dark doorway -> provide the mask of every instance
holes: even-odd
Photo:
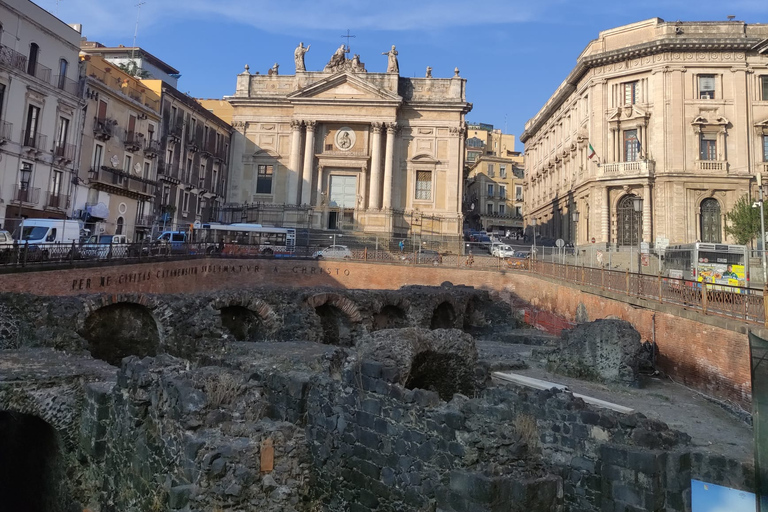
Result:
[[[474,389],[472,377],[473,368],[469,368],[465,361],[457,354],[426,351],[416,355],[412,361],[408,379],[405,384],[406,389],[422,389],[437,392],[442,400],[449,401],[455,393],[460,393],[468,396],[472,396]]]
[[[353,345],[352,334],[348,320],[345,314],[338,308],[329,304],[324,304],[315,308],[316,313],[320,317],[323,334],[322,339],[322,343],[332,345],[348,347]]]
[[[328,222],[328,229],[337,229],[338,219],[338,212],[332,211],[330,213],[329,211]]]
[[[243,306],[229,306],[221,309],[220,313],[222,326],[234,336],[237,341],[255,341],[261,325],[260,318],[254,312]]]
[[[374,314],[373,319],[373,330],[377,330],[399,328],[403,328],[408,326],[408,324],[405,312],[399,307],[392,305],[385,305],[379,313]]]
[[[721,230],[721,211],[720,204],[715,198],[708,198],[701,201],[700,212],[700,222],[701,242],[710,243],[722,243]]]
[[[431,320],[430,329],[447,329],[454,328],[454,324],[456,319],[456,314],[452,305],[448,302],[442,302],[435,310]]]
[[[98,309],[86,319],[84,328],[81,333],[85,339],[89,341],[89,349],[93,357],[107,362],[118,367],[123,357],[134,355],[140,357],[153,356],[157,355],[159,344],[159,335],[157,325],[149,309],[142,305],[131,303],[118,303]]]
[[[58,433],[50,424],[35,416],[0,410],[0,509],[11,511],[38,512],[62,512],[71,510],[66,485],[64,462],[61,452]]]
[[[638,212],[635,211],[633,201],[636,196],[632,195],[625,195],[619,202],[617,206],[618,238],[618,244],[625,246],[637,246],[642,227],[642,211]]]

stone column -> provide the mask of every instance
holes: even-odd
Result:
[[[383,209],[392,209],[393,166],[394,162],[394,144],[397,127],[397,123],[387,123],[386,125],[387,131],[385,161],[383,191]]]
[[[370,199],[368,205],[372,209],[381,209],[381,188],[382,184],[381,165],[381,132],[383,123],[379,122],[372,123],[373,136],[372,140],[371,165]]]
[[[369,198],[367,186],[368,180],[368,169],[367,164],[363,164],[361,168],[361,172],[360,179],[363,182],[359,184],[358,189],[361,193],[357,204],[358,209],[365,210],[368,208],[368,202]]]
[[[292,120],[291,123],[292,134],[291,139],[291,148],[289,166],[289,174],[288,178],[286,204],[295,204],[299,203],[298,191],[299,177],[301,170],[301,164],[300,160],[301,152],[301,134],[302,122],[299,120]]]
[[[647,242],[651,242],[652,230],[652,206],[651,189],[649,184],[645,184],[643,187],[643,208],[642,217],[643,221],[642,228],[642,241]]]
[[[609,204],[609,191],[608,187],[604,187],[602,193],[602,204],[601,219],[602,237],[606,244],[606,248],[610,243],[610,227]]]
[[[323,165],[318,165],[316,175],[317,176],[316,183],[316,192],[315,205],[320,206],[322,201],[321,202],[321,198],[323,193],[323,186],[324,182],[323,177],[323,169],[324,171]]]
[[[305,151],[304,158],[301,199],[301,204],[309,205],[311,200],[311,191],[314,157],[315,133],[316,121],[305,121],[306,129]]]

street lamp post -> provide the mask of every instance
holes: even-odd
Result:
[[[531,223],[533,234],[533,240],[532,255],[532,259],[536,260],[536,226],[537,222],[535,217],[531,219]]]
[[[766,262],[765,232],[764,213],[764,198],[762,184],[762,173],[756,174],[757,180],[759,199],[760,216],[761,226],[761,233],[760,237],[762,249],[763,282],[765,287],[768,283],[768,274]]]
[[[576,259],[576,263],[578,266],[578,248],[577,250],[578,242],[578,230],[579,212],[575,210],[572,214],[572,220],[574,224],[574,235],[572,241],[574,248],[574,254]]]
[[[638,266],[637,264],[638,273],[641,273],[641,254],[640,252],[642,232],[642,226],[641,222],[638,222]],[[633,208],[635,213],[639,213],[642,212],[643,203],[643,199],[637,196],[633,197]]]
[[[336,244],[336,240],[337,234],[335,233],[331,236],[328,237],[331,238],[332,238],[332,245],[335,246]],[[340,237],[342,237],[342,235],[340,234],[337,235]]]

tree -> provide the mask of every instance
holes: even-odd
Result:
[[[145,70],[139,67],[135,60],[131,60],[126,63],[121,63],[117,64],[117,67],[128,74],[136,78],[143,79],[150,77],[149,73]]]
[[[760,216],[760,208],[753,208],[753,203],[746,194],[736,201],[736,202],[731,210],[725,215],[726,221],[725,229],[726,233],[733,236],[738,244],[746,244],[758,237],[761,229]]]

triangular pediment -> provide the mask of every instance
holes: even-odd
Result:
[[[386,103],[399,104],[403,101],[399,95],[382,89],[355,75],[347,72],[342,72],[330,76],[301,89],[287,96],[288,101],[300,103],[305,102],[316,102],[337,101],[341,103]]]
[[[622,120],[626,120],[646,118],[651,115],[645,111],[646,110],[635,104],[615,108],[609,111],[607,119],[610,122]]]

